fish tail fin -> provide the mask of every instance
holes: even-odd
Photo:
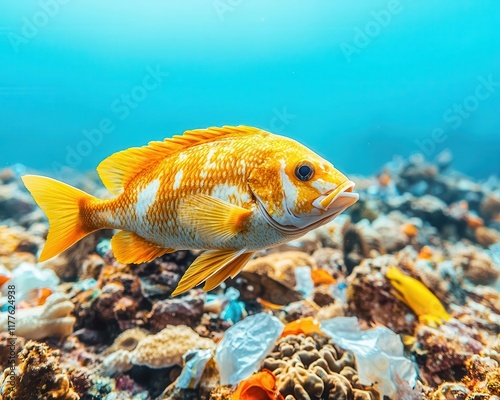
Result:
[[[95,198],[85,192],[53,179],[45,177],[32,175],[26,175],[22,177],[23,182],[32,195],[36,202],[45,213],[49,221],[49,231],[46,243],[39,259],[40,262],[45,261],[59,254],[71,246],[84,237],[98,228],[90,226],[89,221],[85,221],[81,213],[81,208],[83,204]]]

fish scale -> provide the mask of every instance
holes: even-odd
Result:
[[[174,293],[179,294],[205,281],[204,289],[210,290],[230,276],[235,276],[256,251],[277,245],[299,237],[312,229],[329,221],[357,200],[357,194],[351,192],[354,185],[327,161],[296,141],[255,128],[242,126],[228,127],[189,131],[162,142],[152,142],[147,146],[129,149],[112,155],[98,166],[98,172],[105,185],[115,198],[107,200],[100,200],[67,185],[44,177],[24,176],[23,180],[37,202],[46,213],[51,224],[46,244],[39,259],[43,260],[58,254],[92,231],[107,228],[120,230],[112,239],[113,252],[118,261],[124,263],[139,263],[149,261],[166,253],[182,249],[208,249],[190,266]]]

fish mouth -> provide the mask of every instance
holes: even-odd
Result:
[[[348,180],[343,183],[334,189],[321,196],[314,201],[313,204],[316,208],[321,209],[327,211],[333,211],[338,214],[355,203],[359,200],[359,194],[352,191],[356,183]]]
[[[313,206],[320,210],[323,210],[323,215],[315,218],[310,223],[300,227],[289,225],[282,225],[275,221],[263,206],[259,208],[269,224],[279,231],[287,235],[302,235],[309,231],[327,223],[332,220],[347,208],[357,202],[359,198],[359,194],[352,191],[355,185],[353,181],[346,181],[334,189],[319,197],[313,202]],[[299,218],[295,216],[288,210],[288,213],[295,218]]]

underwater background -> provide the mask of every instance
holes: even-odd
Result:
[[[500,396],[500,2],[495,0],[273,1],[268,0],[150,1],[109,0],[0,0],[0,400],[444,400],[498,400]],[[254,126],[295,139],[333,163],[349,179],[311,202],[291,181],[327,190],[305,156],[295,165],[293,181],[281,172],[277,181],[269,179],[251,196],[252,214],[266,205],[256,201],[259,193],[282,196],[275,211],[289,213],[291,225],[284,227],[268,213],[259,250],[254,255],[226,252],[235,259],[210,276],[226,280],[206,292],[193,281],[218,264],[203,264],[206,254],[181,243],[169,254],[164,242],[104,228],[88,233],[90,210],[106,204],[39,175],[54,177],[101,199],[111,197],[94,170],[100,162],[115,152],[200,128],[237,124]],[[200,200],[214,196],[233,204],[241,194],[231,182],[225,153],[213,164],[211,148],[205,165],[191,169],[181,152],[171,194],[159,196],[160,180],[144,173],[125,188],[126,192],[149,180],[126,215],[110,207],[102,217],[108,227],[132,229],[140,219],[147,235],[159,229],[164,240],[187,231],[197,238],[209,232],[226,235],[231,218]],[[293,230],[303,223],[289,208],[294,203],[313,205],[303,236],[269,249],[267,239],[278,229]],[[326,219],[316,208],[328,199],[327,212],[348,208],[330,222],[306,231]],[[171,195],[194,206],[186,223],[183,208],[170,207]],[[241,247],[251,243],[239,217],[233,235],[242,235]],[[260,172],[255,167],[250,178],[236,171],[250,189]],[[186,170],[200,176],[198,199],[185,197],[199,181]],[[105,180],[109,188],[118,183],[111,167]],[[130,159],[117,157],[114,165],[121,170]]]
[[[43,0],[18,2],[2,1],[0,16],[0,114],[1,166],[20,163],[60,177],[66,166],[83,171],[94,169],[101,160],[116,151],[179,134],[188,129],[241,124],[256,126],[300,140],[348,173],[371,173],[395,155],[421,153],[431,159],[446,147],[452,150],[455,167],[472,176],[485,177],[498,171],[498,154],[500,147],[500,58],[498,28],[500,20],[500,3],[493,0],[455,0],[429,1],[391,0],[358,2],[234,0],[192,1],[108,1]]]

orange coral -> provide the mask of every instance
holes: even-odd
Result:
[[[391,175],[389,173],[383,172],[377,178],[380,185],[380,186],[385,187],[386,187],[391,183],[392,179]]]
[[[251,376],[239,384],[237,389],[233,395],[231,400],[284,400],[284,397],[279,392],[276,385],[276,376],[270,371],[264,368],[264,370]]]
[[[484,226],[484,222],[483,219],[473,214],[470,214],[470,213],[465,217],[466,219],[467,225],[473,229]]]
[[[402,232],[408,236],[410,238],[416,237],[418,234],[418,229],[414,224],[408,223],[406,223],[401,226],[401,228]]]
[[[335,278],[333,278],[329,272],[325,270],[321,269],[313,269],[311,272],[311,277],[313,281],[315,286],[317,286],[323,284],[334,284],[337,282]]]
[[[428,246],[424,246],[419,253],[417,257],[420,259],[429,260],[432,258],[433,254],[433,253],[432,249]]]
[[[291,322],[286,325],[282,333],[281,337],[284,337],[288,335],[296,335],[301,334],[309,335],[313,333],[317,333],[322,334],[319,322],[311,317],[308,317],[300,319]]]

